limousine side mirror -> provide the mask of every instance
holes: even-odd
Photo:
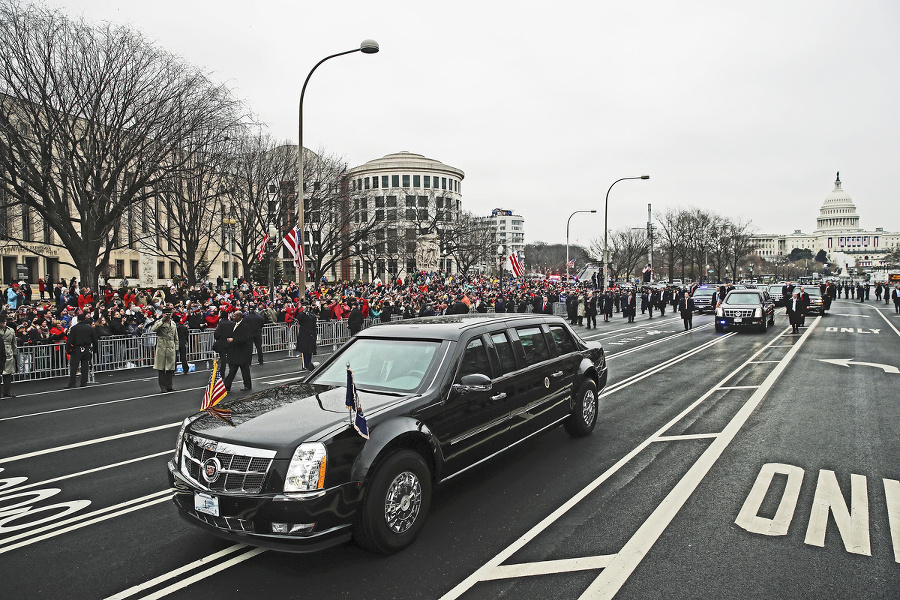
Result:
[[[459,383],[452,386],[453,391],[462,394],[483,391],[489,391],[493,388],[491,380],[487,375],[481,374],[472,374],[462,377]]]

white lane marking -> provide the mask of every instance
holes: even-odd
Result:
[[[894,553],[895,562],[900,563],[900,481],[888,479],[883,479],[891,536]]]
[[[162,430],[181,426],[181,421],[175,423],[148,428],[81,442],[46,449],[4,458],[0,458],[0,464],[6,463],[33,457],[72,449],[76,448],[105,442]],[[172,451],[174,453],[174,445]]]
[[[50,479],[22,486],[12,488],[0,489],[0,496],[6,494],[53,483],[60,481],[117,467],[165,455],[172,455],[175,449],[171,449],[156,453],[115,463]]]
[[[752,385],[739,385],[737,386],[725,386],[717,388],[720,390],[729,390],[750,389],[756,389],[760,386]]]
[[[163,392],[150,394],[94,403],[19,415],[0,418],[0,422],[18,419],[88,408],[142,399],[158,397]],[[176,393],[195,391],[205,389],[206,385],[175,390]],[[114,385],[131,383],[137,381],[149,381],[150,379],[139,379],[119,382],[104,383],[100,385]],[[283,373],[261,376],[256,379],[262,381],[272,377],[279,377],[285,375]],[[49,392],[49,391],[30,394],[19,394],[18,397],[34,396]],[[284,382],[295,381],[303,375],[299,374],[295,377],[290,379],[282,380]],[[289,359],[280,359],[271,361],[272,363],[284,361]],[[155,381],[157,378],[151,378]]]
[[[484,578],[506,560],[531,541],[570,510],[611,477],[665,433],[704,402],[722,385],[739,373],[746,365],[742,364],[715,385],[671,420],[629,452],[602,474],[514,542],[441,597],[441,600],[455,600]],[[768,349],[767,345],[752,355],[750,361]],[[715,341],[720,341],[728,336],[722,336]],[[778,336],[769,343],[774,343]]]
[[[782,361],[778,360],[762,360],[758,361],[753,361],[749,364],[758,364],[775,363],[779,363]]]
[[[501,565],[485,576],[484,581],[569,572],[601,569],[606,567],[615,555],[599,555],[601,556],[583,557],[579,558],[547,561],[509,565]]]
[[[831,364],[848,368],[852,365],[867,366],[883,369],[884,373],[895,374],[900,374],[900,369],[892,365],[880,364],[881,363],[859,362],[855,361],[852,359],[817,359],[821,362],[825,362]]]
[[[900,337],[900,332],[889,320],[884,314],[881,310],[876,308],[876,310],[881,317],[896,334]],[[896,314],[893,316],[900,316]]]
[[[286,383],[298,381],[298,377],[292,377],[292,378],[269,381],[262,382],[268,385],[278,385]]]
[[[806,535],[804,542],[809,545],[824,547],[827,527],[830,515],[836,525],[847,552],[871,556],[871,547],[869,529],[869,516],[867,486],[867,479],[864,475],[851,474],[851,503],[849,508],[840,488],[834,471],[822,469],[819,473]]]
[[[655,374],[696,354],[737,334],[736,332],[731,332],[714,339],[683,354],[659,364],[647,370],[627,378],[623,381],[608,385],[606,389],[598,398],[603,398],[623,388],[631,385]]]
[[[708,434],[687,434],[683,435],[661,436],[654,441],[658,442],[694,440],[705,439],[715,439],[720,435],[716,433],[710,433]]]
[[[822,318],[818,316],[797,343],[767,377],[760,387],[743,406],[666,497],[623,547],[612,562],[594,581],[579,598],[588,600],[611,599],[618,592],[659,538],[724,451],[730,444],[793,359]]]
[[[761,469],[734,523],[749,532],[770,536],[786,536],[793,517],[804,476],[804,470],[799,467],[778,463],[766,463]],[[759,516],[759,510],[770,487],[775,474],[787,475],[787,482],[777,509],[772,518]]]
[[[7,552],[106,520],[114,517],[119,516],[169,500],[173,497],[172,490],[168,489],[91,512],[79,515],[75,517],[0,540],[0,554]],[[46,531],[50,531],[44,535],[32,537]],[[15,544],[11,543],[19,540],[25,540]],[[59,527],[69,525],[69,527]]]
[[[645,349],[645,348],[671,340],[680,337],[690,334],[692,331],[682,331],[678,333],[664,338],[659,339],[625,350],[607,355],[607,360],[622,356]],[[710,325],[696,327],[697,330],[710,327]]]
[[[171,579],[196,568],[204,566],[238,550],[248,548],[246,544],[239,543],[207,556],[187,564],[146,582],[132,587],[107,598],[104,600],[122,600],[159,584],[166,580]]]
[[[209,568],[188,578],[173,584],[154,593],[143,597],[142,600],[156,600],[188,586],[196,582],[214,575],[223,570],[250,559],[259,554],[266,552],[266,548],[252,548],[246,552],[235,557],[229,560]]]

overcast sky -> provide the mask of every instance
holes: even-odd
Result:
[[[844,190],[855,200],[863,227],[900,231],[898,192],[900,164],[900,3],[895,0],[728,2],[607,2],[458,1],[442,2],[167,0],[48,0],[72,16],[131,25],[164,48],[229,84],[276,137],[297,141],[297,103],[304,78],[318,60],[372,38],[382,47],[378,55],[353,54],[325,62],[311,79],[304,105],[304,146],[344,156],[351,167],[399,150],[418,153],[464,170],[463,206],[482,215],[499,206],[525,216],[526,241],[565,242],[567,217],[575,210],[599,209],[597,214],[572,218],[571,241],[584,244],[603,235],[603,203],[609,185],[618,178],[650,174],[650,181],[621,181],[610,192],[609,230],[646,225],[648,202],[655,212],[693,206],[751,222],[757,231],[771,233],[812,232],[819,209],[839,169]]]

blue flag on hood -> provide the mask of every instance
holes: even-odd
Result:
[[[369,433],[366,419],[361,408],[359,408],[356,412],[354,427],[361,436],[366,439],[369,439]]]
[[[348,363],[347,370],[347,374],[346,395],[345,404],[349,410],[356,410],[359,403],[358,395],[353,378],[353,375]]]

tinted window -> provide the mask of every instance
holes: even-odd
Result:
[[[490,335],[500,361],[501,370],[504,374],[516,370],[516,362],[511,345],[505,333],[496,333]]]
[[[752,304],[759,303],[761,299],[759,294],[753,293],[733,293],[728,294],[726,301],[727,304]]]
[[[489,361],[485,346],[480,338],[470,341],[465,350],[457,378],[458,383],[464,376],[474,374],[483,374],[491,377],[491,370]]]
[[[359,339],[344,350],[339,359],[334,361],[310,382],[319,384],[341,386],[345,385],[347,380],[346,365],[349,363],[354,375],[354,381],[358,388],[367,389],[385,389],[401,391],[413,390],[420,385],[425,374],[431,367],[441,345],[436,342],[417,340],[395,340]]]
[[[568,331],[563,326],[551,326],[550,329],[551,336],[555,342],[560,356],[578,351],[574,342],[574,341]]]
[[[531,327],[527,328],[516,329],[524,351],[527,364],[531,365],[550,359],[549,349],[539,327]]]

